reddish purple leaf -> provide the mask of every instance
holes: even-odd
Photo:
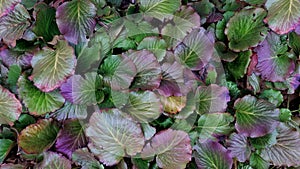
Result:
[[[240,162],[244,162],[248,159],[249,159],[251,152],[251,148],[247,140],[247,137],[245,136],[234,133],[232,135],[231,133],[229,140],[227,142],[228,146],[228,150],[230,150],[230,153],[232,157],[236,157]]]

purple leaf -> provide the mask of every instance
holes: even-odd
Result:
[[[58,152],[62,153],[66,155],[70,158],[72,157],[72,154],[75,150],[84,146],[87,144],[87,141],[85,137],[84,131],[84,127],[82,123],[78,120],[74,119],[76,120],[71,120],[65,121],[63,128],[58,135],[57,141],[55,146]]]
[[[193,155],[197,164],[198,168],[203,169],[212,168],[225,169],[229,169],[233,166],[232,165],[233,162],[228,150],[220,144],[218,142],[214,142],[210,140],[207,141],[202,143],[198,142],[197,143],[195,147],[194,145],[194,151]]]
[[[96,14],[96,8],[92,2],[88,1],[74,0],[72,1],[66,2],[61,5],[57,8],[56,15],[56,19],[58,27],[60,31],[65,37],[68,41],[77,44],[80,42],[85,42],[87,41],[87,37],[91,34],[94,29],[96,22],[94,18]]]
[[[258,57],[258,63],[256,67],[257,71],[261,74],[262,78],[269,81],[276,82],[281,81],[279,82],[285,81],[288,76],[292,73],[295,68],[295,65],[293,61],[288,56],[286,52],[287,51],[287,47],[283,44],[281,43],[280,38],[277,34],[276,34],[272,32],[267,35],[267,37],[256,49]]]
[[[229,150],[232,157],[236,157],[240,162],[244,162],[249,159],[251,152],[251,148],[249,144],[246,136],[241,135],[234,133],[232,134],[231,134],[229,139],[227,142],[228,146],[228,150]]]
[[[0,0],[0,17],[2,17],[2,16],[7,14],[12,10],[13,10],[16,5],[22,1],[20,0]]]
[[[156,161],[158,165],[160,168],[169,169],[184,169],[189,161],[191,161],[191,157],[192,151],[188,134],[183,131],[169,129],[160,132],[156,134],[150,142],[146,144],[141,154],[142,158],[146,159],[147,158],[154,157],[156,154]]]
[[[53,152],[48,152],[44,153],[44,158],[42,162],[37,165],[37,168],[50,169],[70,169],[72,168],[71,163],[71,161],[70,161],[61,155]]]
[[[0,51],[0,57],[2,61],[2,62],[6,67],[10,67],[12,65],[18,65],[24,68],[27,68],[31,66],[31,60],[33,56],[31,53],[19,54],[21,53],[17,52],[7,49],[3,49],[5,50]]]

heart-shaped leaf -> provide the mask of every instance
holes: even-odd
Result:
[[[249,159],[251,152],[251,148],[248,142],[247,137],[239,134],[234,133],[232,134],[231,134],[228,141],[227,142],[228,146],[228,150],[229,150],[232,157],[236,157],[240,162],[244,162]]]
[[[292,30],[299,24],[300,16],[300,1],[298,0],[267,0],[266,4],[265,5],[268,11],[268,14],[266,19],[265,20],[273,31],[279,34],[283,34],[287,33]]]
[[[63,156],[59,154],[52,152],[47,152],[45,153],[44,154],[44,158],[42,162],[37,165],[39,167],[37,168],[50,169],[71,169],[71,162]]]
[[[6,157],[9,153],[12,148],[13,148],[14,144],[15,143],[11,140],[7,139],[0,139],[0,164],[2,164],[2,163]]]
[[[45,151],[51,147],[54,143],[56,139],[59,129],[57,124],[51,119],[43,119],[41,120],[40,120],[36,123],[28,126],[23,130],[21,132],[19,136],[18,137],[18,144],[26,153],[31,154],[39,154]]]
[[[0,124],[6,124],[13,125],[13,121],[14,123],[19,117],[22,111],[22,106],[20,102],[16,98],[14,94],[13,94],[8,90],[0,86]]]
[[[87,41],[87,37],[91,34],[94,29],[96,22],[94,18],[96,14],[96,8],[94,4],[89,1],[74,0],[72,1],[66,2],[61,5],[58,7],[56,12],[57,24],[60,31],[68,41],[77,44],[80,42],[85,42]]]
[[[227,88],[225,87],[221,87],[215,84],[211,84],[211,85],[206,87],[202,86],[198,87],[196,91],[195,97],[196,101],[196,109],[197,113],[201,114],[208,113],[224,112],[226,110],[227,106],[227,102],[231,101],[230,100],[229,92]]]
[[[60,40],[57,35],[54,39],[54,49],[48,47],[44,47],[40,52],[35,53],[33,58],[31,61],[33,69],[32,75],[30,77],[31,80],[33,80],[35,86],[36,86],[41,90],[45,92],[51,91],[59,87],[65,81],[67,77],[71,76],[74,72],[76,63],[76,58],[74,54],[74,49],[68,45],[68,42],[64,40]]]
[[[87,144],[87,141],[85,137],[84,130],[85,130],[84,125],[81,121],[74,119],[76,120],[71,120],[65,121],[63,128],[59,133],[57,139],[55,147],[56,147],[57,151],[62,153],[66,155],[70,158],[72,157],[72,154],[75,150],[84,146]]]
[[[28,109],[31,114],[36,115],[43,115],[50,112],[53,112],[58,109],[63,105],[65,100],[64,99],[60,94],[58,91],[54,91],[47,93],[41,91],[33,85],[30,81],[26,79],[27,78],[22,76],[19,78],[18,85],[19,86],[18,90],[20,97],[23,101],[25,105]]]
[[[183,131],[169,129],[160,132],[155,135],[150,142],[146,144],[141,154],[142,158],[147,158],[154,157],[156,154],[156,161],[158,165],[160,168],[169,169],[184,169],[189,161],[191,161],[191,157],[192,151],[188,134]]]
[[[30,27],[30,22],[28,21],[30,18],[30,16],[28,12],[24,7],[23,5],[19,4],[15,6],[14,10],[11,11],[5,15],[0,18],[0,39],[3,39],[4,42],[10,46],[15,47],[16,45],[16,40],[20,39],[23,35],[24,31],[26,30],[29,25]],[[2,5],[1,3],[0,7]],[[1,11],[1,7],[0,9]]]
[[[102,163],[109,166],[114,165],[121,161],[126,155],[132,156],[141,151],[144,145],[144,137],[141,129],[139,124],[135,122],[117,109],[114,109],[101,112],[95,112],[91,117],[89,122],[89,126],[86,130],[86,136],[88,136],[90,141],[89,147],[93,154],[97,156]]]
[[[233,50],[238,52],[247,50],[249,47],[253,47],[257,46],[258,43],[264,39],[267,33],[267,27],[264,26],[263,19],[266,15],[266,13],[264,9],[260,8],[256,8],[254,9],[245,9],[237,13],[231,18],[227,24],[227,29],[226,27],[225,34],[228,34],[227,35],[229,42],[229,48]]]
[[[203,169],[211,168],[226,169],[230,169],[232,166],[233,161],[229,154],[229,152],[227,149],[217,142],[212,142],[214,141],[207,140],[207,141],[202,143],[198,142],[197,143],[195,147],[194,145],[194,151],[193,155],[196,161],[198,168]]]
[[[236,122],[235,127],[239,133],[246,136],[255,137],[259,137],[272,132],[277,126],[279,123],[279,110],[271,103],[265,100],[261,99],[257,99],[257,98],[253,96],[248,95],[241,98],[237,99],[234,104],[234,108],[236,109]]]

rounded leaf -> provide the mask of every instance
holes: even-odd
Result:
[[[47,152],[45,153],[44,154],[44,158],[42,162],[38,164],[38,168],[49,169],[71,169],[71,161],[70,161],[63,156],[59,154],[52,152]]]
[[[7,139],[0,139],[0,164],[2,164],[2,163],[6,157],[9,153],[12,148],[13,148],[14,144],[15,143],[11,140]]]

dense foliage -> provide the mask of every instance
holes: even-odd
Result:
[[[65,169],[78,168],[88,169],[119,168],[132,168],[143,169],[150,168],[179,169],[183,168],[254,169],[262,169],[286,167],[300,167],[300,107],[299,89],[300,81],[300,0],[294,0],[164,0],[0,0],[0,169],[39,168]]]

